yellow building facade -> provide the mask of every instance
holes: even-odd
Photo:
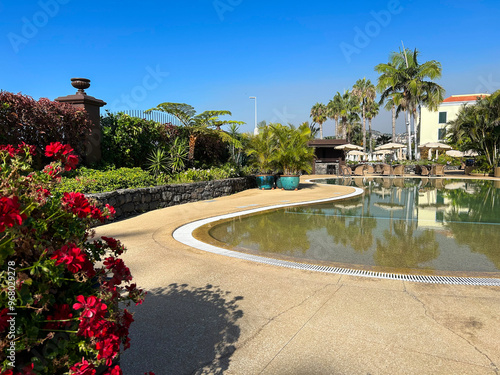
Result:
[[[471,105],[475,103],[478,97],[490,96],[489,94],[480,93],[476,94],[458,95],[453,95],[443,100],[437,111],[429,111],[427,108],[423,107],[421,113],[421,117],[420,140],[419,144],[423,144],[431,142],[440,142],[444,141],[446,124],[450,121],[455,120],[461,107],[465,105]]]

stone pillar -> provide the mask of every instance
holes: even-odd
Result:
[[[103,101],[95,98],[86,94],[85,90],[90,86],[90,80],[85,78],[71,78],[72,86],[79,90],[75,94],[56,98],[55,101],[70,104],[76,108],[85,110],[87,112],[92,124],[91,132],[87,138],[86,147],[86,153],[85,160],[87,164],[91,164],[98,163],[101,159],[101,145],[102,135],[100,123],[100,107],[108,104]]]

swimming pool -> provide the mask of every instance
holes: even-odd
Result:
[[[253,215],[239,216],[209,224],[202,230],[207,230],[215,244],[242,252],[267,257],[324,265],[350,267],[374,271],[434,275],[475,276],[497,277],[500,273],[500,190],[493,181],[478,180],[427,179],[390,177],[369,179],[363,178],[316,180],[317,183],[350,185],[360,187],[364,192],[362,196],[339,201],[303,206],[288,207]]]

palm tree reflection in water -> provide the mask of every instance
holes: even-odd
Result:
[[[423,270],[427,272],[442,271],[496,272],[500,271],[500,253],[497,248],[500,241],[500,202],[500,190],[487,181],[470,181],[458,184],[456,180],[442,179],[437,185],[434,180],[413,178],[375,178],[364,187],[365,193],[360,197],[341,201],[282,209],[229,220],[210,229],[211,237],[228,244],[236,250],[283,258],[298,258],[310,262],[330,262],[389,268]],[[347,179],[334,179],[327,182],[334,184],[345,184]]]

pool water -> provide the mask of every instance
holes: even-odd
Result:
[[[364,192],[362,196],[339,201],[305,206],[297,206],[234,218],[209,224],[209,235],[216,241],[235,250],[265,256],[296,260],[310,263],[354,266],[387,271],[427,273],[436,274],[458,273],[475,274],[498,273],[500,269],[500,185],[498,181],[413,178],[389,178],[357,178],[316,180],[317,183],[349,185],[363,188]]]

